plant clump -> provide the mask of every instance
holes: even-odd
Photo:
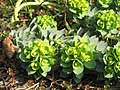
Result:
[[[37,73],[39,73],[39,77],[41,75],[46,76],[48,72],[50,72],[53,66],[56,62],[56,56],[55,58],[56,48],[53,46],[52,46],[45,42],[41,40],[36,40],[32,42],[31,41],[28,43],[28,47],[24,48],[24,49],[20,54],[19,56],[22,62],[25,62],[23,63],[27,64],[26,69],[29,75],[35,74],[34,75]]]
[[[80,41],[71,40],[66,43],[66,44],[62,46],[61,53],[61,65],[63,68],[63,72],[67,74],[69,74],[74,73],[75,75],[75,81],[76,79],[80,81],[81,77],[82,78],[84,71],[85,67],[84,69],[84,66],[89,69],[94,69],[96,65],[95,61],[93,60],[93,56],[95,45],[91,43],[88,42],[85,38],[81,38]]]
[[[118,43],[113,47],[109,47],[106,54],[104,55],[105,69],[105,77],[108,78],[114,78],[112,77],[116,78],[120,78],[120,74],[119,76],[120,72],[120,43]]]
[[[112,10],[103,10],[99,12],[96,17],[97,17],[97,30],[103,35],[105,35],[109,33],[115,33],[113,34],[117,33],[117,29],[120,25],[120,18],[119,14],[117,14]]]
[[[86,0],[69,0],[68,2],[69,6],[69,10],[73,13],[75,14],[80,18],[84,17],[87,13],[88,12],[89,2]]]
[[[0,20],[0,34],[1,48],[2,46],[1,53],[2,55],[0,58],[1,63],[3,62],[0,66],[5,67],[3,61],[8,60],[7,62],[15,62],[11,60],[14,59],[18,61],[14,64],[19,63],[26,70],[29,76],[35,76],[31,79],[34,79],[38,81],[42,77],[46,77],[43,79],[50,79],[51,84],[47,82],[49,85],[44,84],[47,89],[53,89],[54,85],[60,85],[56,88],[62,88],[59,90],[68,89],[63,87],[69,86],[63,82],[69,81],[71,90],[74,85],[71,85],[73,83],[78,85],[75,90],[79,88],[81,90],[81,84],[79,83],[85,84],[81,80],[85,81],[85,77],[89,83],[85,82],[88,85],[82,86],[88,89],[91,88],[87,86],[93,83],[97,84],[93,82],[94,80],[91,81],[92,83],[90,83],[88,79],[92,80],[91,79],[91,75],[96,77],[93,77],[97,82],[102,80],[104,75],[104,81],[109,80],[120,79],[120,0],[2,0],[0,3],[0,17],[3,17]],[[15,53],[16,50],[12,50],[11,44],[19,46],[19,50]],[[0,78],[3,80],[3,84],[10,80]],[[4,77],[3,73],[1,71],[1,77]],[[4,41],[8,41],[5,43],[7,46],[4,45]],[[17,57],[13,56],[14,52]],[[61,78],[66,80],[61,81]],[[3,60],[3,56],[5,56]],[[9,71],[8,69],[7,75]],[[7,85],[11,87],[13,86]],[[12,56],[14,57],[7,57]],[[49,86],[49,88],[46,87]],[[60,80],[55,79],[60,79]]]
[[[57,26],[57,22],[55,21],[54,20],[53,16],[43,15],[41,16],[37,16],[36,24],[37,24],[39,29],[43,28],[41,27],[47,28],[48,26],[52,27],[52,28]]]

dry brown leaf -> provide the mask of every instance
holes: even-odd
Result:
[[[10,37],[6,37],[3,41],[2,43],[3,45],[3,50],[5,54],[6,54],[8,58],[12,58],[12,57],[15,52],[16,51],[20,48],[19,47],[14,45],[11,38]]]
[[[5,4],[3,0],[0,0],[0,5],[5,7]]]

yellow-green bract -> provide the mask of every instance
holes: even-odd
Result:
[[[88,11],[89,2],[86,0],[69,0],[68,2],[69,6],[69,10],[73,13],[78,15],[78,17],[84,17]]]

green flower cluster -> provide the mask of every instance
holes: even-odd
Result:
[[[97,30],[99,30],[101,34],[105,35],[110,32],[114,32],[114,30],[118,30],[117,29],[120,25],[120,16],[117,14],[112,10],[102,10],[104,11],[100,11],[97,15]]]
[[[70,8],[69,9],[72,13],[77,14],[78,17],[84,17],[88,11],[89,3],[87,0],[70,0],[68,1]]]
[[[114,48],[112,47],[108,48],[108,50],[104,57],[105,67],[105,77],[107,78],[111,78],[115,77],[119,78],[120,76],[120,43],[118,43]]]
[[[39,29],[43,28],[41,27],[47,28],[48,26],[52,27],[56,27],[57,26],[57,22],[53,20],[55,19],[51,16],[45,15],[42,16],[37,16],[37,21],[36,22],[38,26]]]
[[[47,43],[41,40],[35,40],[34,42],[30,42],[28,43],[28,47],[24,48],[23,52],[21,52],[19,56],[22,61],[26,63],[28,63],[28,67],[27,65],[26,67],[28,74],[36,74],[34,73],[39,72],[41,75],[46,76],[49,71],[51,70],[53,65],[55,64],[56,60],[55,56],[56,48],[52,46],[51,46]]]
[[[81,78],[83,74],[84,66],[89,69],[91,69],[95,68],[96,64],[94,60],[93,59],[93,54],[95,45],[92,44],[88,42],[85,38],[81,38],[80,41],[71,40],[64,45],[62,46],[61,53],[62,54],[61,57],[61,66],[63,67],[63,71],[68,74],[71,74],[73,71],[75,75],[78,79],[82,79]],[[72,68],[70,71],[71,66]],[[68,68],[70,69],[67,69]]]
[[[110,7],[108,6],[114,1],[112,0],[98,0],[98,2],[102,7],[106,8]]]

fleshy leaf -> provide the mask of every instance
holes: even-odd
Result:
[[[83,63],[79,61],[78,63],[78,61],[74,61],[72,65],[73,67],[73,72],[78,75],[83,72],[84,68],[83,64],[81,64]]]
[[[41,69],[45,72],[49,72],[51,70],[51,66],[41,66]]]
[[[19,58],[24,62],[30,62],[30,60],[28,59],[26,59],[26,57],[23,52],[21,54],[20,52]]]
[[[60,64],[62,67],[69,67],[73,64],[71,62],[69,63],[64,63],[62,60]]]
[[[28,72],[28,76],[29,75],[36,73],[35,69],[34,71],[29,65],[28,67],[27,65],[26,70]]]
[[[96,62],[93,60],[91,60],[87,62],[84,62],[85,67],[89,69],[94,69],[96,66]]]
[[[63,69],[63,73],[64,72],[68,74],[71,74],[72,72],[72,67],[64,67]]]

